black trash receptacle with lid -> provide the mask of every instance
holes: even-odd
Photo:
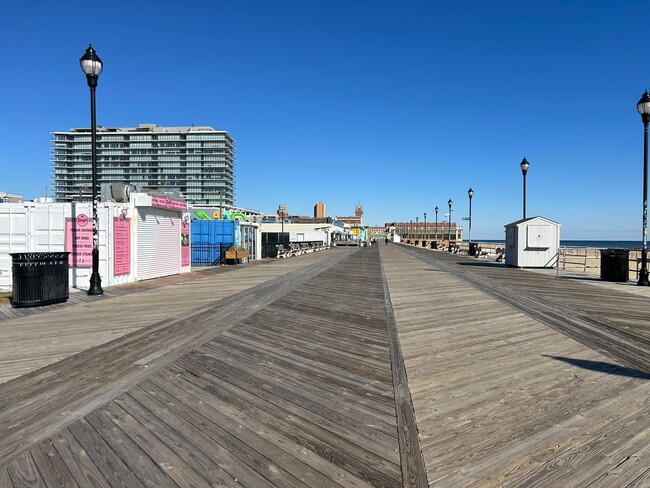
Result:
[[[602,249],[600,253],[601,257],[601,263],[600,278],[605,281],[616,282],[627,282],[629,279],[629,250],[625,249]]]
[[[68,260],[69,252],[41,252],[37,253],[11,253],[12,261],[12,307],[18,307],[43,306],[68,300],[69,296]]]
[[[478,254],[478,250],[479,246],[478,243],[474,242],[470,242],[469,245],[468,255],[471,256],[477,256]]]

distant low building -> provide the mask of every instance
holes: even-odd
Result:
[[[355,206],[355,216],[336,216],[335,219],[341,222],[348,224],[352,226],[363,226],[363,206],[359,204]]]
[[[333,219],[329,217],[319,217],[297,216],[290,216],[289,219],[292,223],[310,223],[331,224],[333,221]]]
[[[389,234],[389,230],[384,226],[367,226],[366,230],[368,238],[376,241],[385,240]]]
[[[3,192],[0,192],[0,203],[19,203],[24,201],[23,195],[19,194]]]
[[[392,222],[384,224],[387,229],[392,229],[391,233],[399,235],[402,240],[419,241],[447,241],[451,235],[451,242],[461,242],[463,239],[463,228],[454,222],[441,221],[437,222],[420,222],[411,221],[409,222]]]

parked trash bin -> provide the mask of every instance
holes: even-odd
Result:
[[[616,282],[627,282],[629,279],[629,250],[625,249],[601,249],[601,263],[600,278],[605,281]]]
[[[469,245],[468,255],[471,256],[477,256],[478,252],[477,253],[478,247],[478,243],[474,242],[470,242]]]
[[[69,296],[68,260],[69,252],[43,252],[39,253],[11,253],[12,261],[12,307],[18,307],[43,306],[68,300]]]
[[[436,242],[435,240],[431,242],[431,249],[438,249],[438,247],[437,240]]]

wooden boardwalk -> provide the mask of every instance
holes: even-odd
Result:
[[[99,300],[77,295],[69,303],[40,309],[6,310],[1,321],[0,390],[0,487],[118,486],[379,487],[424,486],[581,486],[650,487],[650,392],[648,294],[631,294],[431,251],[383,244],[373,248],[341,248],[294,258],[198,273],[111,289]]]
[[[650,370],[645,366],[650,355],[648,336],[650,294],[641,296],[484,262],[476,259],[412,248],[389,246],[381,251],[409,380],[429,483],[433,486],[464,486],[633,487],[650,486]],[[637,342],[629,354],[622,352],[619,345],[633,336]],[[606,333],[594,334],[594,329],[607,325]]]

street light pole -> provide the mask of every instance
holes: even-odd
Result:
[[[425,246],[427,241],[428,234],[427,229],[427,225],[426,221],[427,217],[427,213],[425,211],[424,213],[424,233],[422,241],[423,241],[422,245]]]
[[[95,93],[98,82],[98,78],[101,73],[104,65],[90,44],[84,54],[80,59],[80,66],[86,77],[90,91],[91,125],[91,149],[92,171],[92,210],[93,232],[92,265],[92,272],[89,285],[88,295],[103,295],[103,290],[101,284],[101,278],[99,274],[99,251],[98,220],[97,209],[98,203],[97,188],[98,184],[97,171],[97,153]]]
[[[225,264],[225,247],[224,243],[225,235],[225,220],[223,214],[223,191],[219,191],[219,219],[221,220],[220,224],[221,230],[221,240],[219,246],[219,260],[220,266]]]
[[[526,217],[526,175],[529,167],[529,163],[525,157],[524,157],[520,164],[521,172],[522,170],[523,180],[523,219],[527,218]]]
[[[650,95],[646,89],[641,98],[637,104],[637,108],[641,116],[644,127],[644,160],[643,183],[643,232],[642,237],[641,264],[641,268],[637,285],[642,286],[649,286],[647,262],[647,232],[648,176],[648,125],[650,121]]]
[[[439,209],[436,205],[435,209],[435,213],[436,217],[435,216],[436,221],[435,230],[435,240],[436,244],[435,245],[435,249],[437,249],[438,233],[438,215]]]
[[[471,238],[472,218],[472,198],[474,193],[471,187],[470,187],[468,191],[469,203],[469,243],[471,244]]]
[[[411,240],[415,240],[413,238],[413,221],[411,218],[410,224],[409,241]]]
[[[419,221],[419,217],[416,216],[416,220],[415,235],[415,244],[417,244],[418,237],[419,231],[419,227],[418,223]]]
[[[449,214],[449,219],[448,223],[449,227],[448,230],[448,251],[450,252],[452,251],[451,244],[451,228],[452,208],[452,203],[453,203],[451,199],[448,200]]]

